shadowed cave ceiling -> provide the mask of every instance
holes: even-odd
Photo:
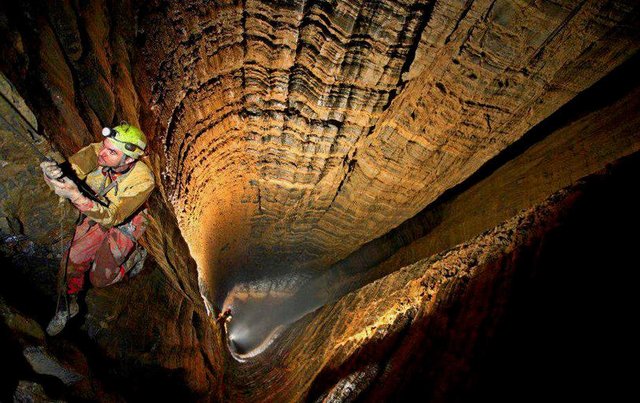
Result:
[[[461,182],[488,160],[580,92],[594,83],[637,50],[629,27],[637,17],[635,1],[373,1],[246,1],[238,2],[148,3],[138,10],[140,55],[145,71],[141,94],[152,112],[147,122],[165,156],[162,170],[164,190],[175,209],[179,224],[206,281],[219,287],[226,282],[259,278],[267,273],[311,272],[323,269],[416,214],[446,190]]]

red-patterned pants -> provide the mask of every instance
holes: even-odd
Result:
[[[67,294],[75,294],[81,290],[84,284],[85,274],[88,270],[91,284],[96,287],[104,287],[120,281],[126,275],[126,270],[123,264],[135,249],[136,242],[145,230],[149,222],[146,214],[146,210],[142,210],[126,223],[116,227],[105,229],[86,217],[76,228],[71,246],[62,257],[62,265],[67,264]],[[69,254],[67,263],[67,254]]]

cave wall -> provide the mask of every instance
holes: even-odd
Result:
[[[617,361],[628,354],[635,335],[626,319],[632,314],[633,282],[626,281],[636,265],[634,253],[635,238],[626,232],[640,224],[635,191],[640,155],[636,153],[550,196],[537,206],[528,209],[458,246],[403,268],[353,292],[303,318],[284,333],[266,354],[226,371],[237,375],[225,396],[229,400],[338,401],[376,401],[414,399],[437,402],[490,400],[495,401],[539,401],[543,399],[618,399],[630,393],[633,383]]]
[[[0,383],[0,399],[48,401],[54,399],[114,401],[172,397],[192,400],[219,395],[222,362],[219,350],[223,348],[221,333],[214,324],[200,294],[196,265],[181,234],[172,212],[158,191],[152,194],[149,205],[153,218],[141,242],[148,252],[143,272],[105,289],[91,288],[81,295],[81,315],[71,321],[61,336],[47,338],[43,330],[56,308],[56,276],[64,242],[68,242],[76,216],[67,202],[61,205],[42,179],[36,155],[25,143],[23,126],[1,124],[3,168],[0,189],[3,193],[0,263],[3,269],[3,280],[0,284],[0,341],[5,375]],[[2,116],[18,122],[19,118],[3,109]],[[46,152],[46,142],[39,138],[39,146]],[[13,99],[20,100],[19,94],[12,92]],[[31,116],[30,109],[22,111]]]
[[[135,13],[129,2],[109,2],[48,1],[7,3],[0,4],[0,35],[8,40],[0,42],[1,92],[8,100],[0,111],[4,120],[0,124],[0,189],[2,193],[0,258],[2,263],[0,342],[7,358],[2,367],[12,374],[2,380],[0,401],[17,396],[26,399],[136,400],[145,397],[172,397],[192,400],[218,394],[221,363],[219,354],[213,354],[223,346],[218,329],[213,324],[200,292],[197,268],[179,229],[172,209],[158,190],[148,200],[153,219],[142,241],[149,253],[142,273],[107,289],[91,289],[81,295],[82,315],[72,320],[61,336],[48,339],[42,330],[53,314],[56,306],[56,276],[63,246],[69,239],[77,213],[66,203],[60,203],[41,178],[38,156],[27,143],[30,136],[25,130],[29,123],[39,132],[31,140],[41,152],[69,155],[88,143],[99,141],[101,128],[124,120],[140,125],[140,102],[133,82],[134,68],[130,60],[134,53]],[[156,155],[152,154],[148,162],[158,174]],[[16,105],[26,120],[18,115],[11,105]],[[154,133],[146,131],[152,142]]]
[[[597,247],[602,234],[622,234],[614,224],[635,220],[632,207],[614,203],[635,200],[624,191],[633,187],[634,176],[578,184],[467,243],[441,255],[411,265],[343,298],[294,324],[263,357],[238,364],[224,346],[220,328],[211,321],[199,291],[215,296],[237,280],[258,278],[266,274],[321,270],[415,215],[553,113],[558,108],[638,53],[638,5],[632,1],[514,2],[500,1],[287,1],[266,3],[255,1],[197,2],[55,1],[0,4],[0,68],[35,115],[43,137],[66,155],[99,138],[99,129],[123,119],[140,124],[151,137],[151,163],[161,185],[150,201],[155,219],[144,240],[150,255],[142,273],[130,281],[85,295],[86,310],[61,339],[45,338],[41,328],[52,314],[54,277],[62,234],[56,200],[38,180],[37,161],[26,146],[10,141],[11,131],[2,126],[1,190],[11,198],[28,197],[2,210],[2,231],[19,238],[3,238],[2,263],[11,268],[2,284],[0,342],[16,372],[2,384],[3,399],[18,387],[33,388],[50,398],[134,400],[144,396],[226,400],[377,399],[418,390],[438,401],[496,391],[490,374],[510,375],[504,366],[487,364],[486,357],[497,357],[510,365],[509,350],[490,342],[495,334],[510,343],[504,319],[533,308],[512,297],[522,290],[543,299],[545,289],[527,285],[530,273],[541,273],[545,285],[553,279],[551,258],[526,266],[536,256],[573,236],[583,234],[561,261],[567,266],[582,247],[594,253],[601,268],[623,236]],[[634,89],[618,102],[570,123],[483,183],[443,207],[444,225],[394,258],[393,269],[407,265],[481,232],[612,160],[637,150],[637,93]],[[503,198],[502,208],[472,221],[465,213],[491,199],[502,186],[537,183],[536,172],[520,172],[539,162],[550,172],[542,190]],[[587,255],[579,264],[590,275],[561,271],[562,287],[553,289],[556,296],[569,289],[573,278],[590,279],[576,299],[589,302],[601,277]],[[64,386],[64,373],[41,374],[29,358],[33,351],[52,357],[83,380]],[[556,299],[537,314],[540,321],[565,299]],[[616,308],[604,295],[598,317]],[[556,160],[547,158],[564,144],[569,152]],[[627,254],[619,254],[614,267],[628,267]],[[637,162],[622,164],[621,172],[637,172]],[[578,224],[601,214],[595,228]],[[591,210],[584,214],[575,206],[584,199]],[[569,339],[582,336],[567,328],[562,336]],[[575,232],[554,236],[565,224]],[[26,203],[40,215],[33,218],[23,207]]]
[[[517,3],[505,1],[282,1],[278,2],[240,1],[178,3],[157,1],[134,4],[127,1],[48,1],[3,5],[1,29],[4,36],[2,70],[37,112],[45,135],[68,153],[97,138],[100,127],[125,119],[144,128],[152,140],[152,164],[159,177],[160,191],[170,202],[211,299],[219,304],[236,281],[249,281],[271,274],[319,272],[414,216],[548,116],[637,52],[638,5],[632,0]]]
[[[91,2],[57,1],[3,3],[0,7],[0,35],[5,39],[0,44],[0,67],[10,103],[24,105],[19,113],[3,102],[2,116],[12,124],[3,123],[2,152],[4,163],[0,175],[5,192],[2,222],[11,217],[26,223],[17,233],[29,236],[32,241],[52,254],[59,254],[64,235],[68,233],[75,217],[68,205],[55,203],[56,198],[40,178],[38,154],[29,147],[27,138],[32,137],[40,152],[50,155],[69,156],[91,142],[101,141],[101,128],[125,120],[138,125],[140,104],[132,80],[132,67],[130,61],[136,24],[130,3],[101,1]],[[34,116],[28,124],[20,117],[20,113]],[[28,134],[24,131],[30,124],[38,134]],[[9,202],[22,199],[19,204]]]
[[[306,281],[294,277],[272,278],[268,281],[238,284],[224,302],[224,307],[231,307],[238,315],[238,320],[230,324],[229,330],[234,340],[234,346],[241,351],[254,348],[258,351],[261,345],[279,325],[290,323],[321,306],[388,274],[466,241],[526,209],[541,202],[551,194],[574,183],[582,177],[602,169],[619,159],[640,150],[640,122],[638,118],[638,81],[636,73],[640,59],[636,55],[605,78],[576,97],[475,173],[473,177],[458,186],[432,205],[383,236],[365,245],[320,275]],[[242,333],[247,326],[252,330],[252,337],[237,337],[234,333]]]
[[[1,5],[0,14],[2,36],[8,39],[0,45],[4,57],[0,62],[0,67],[21,94],[26,95],[29,105],[36,111],[44,132],[53,142],[66,151],[72,152],[89,142],[98,139],[101,127],[125,120],[133,124],[139,124],[140,103],[132,78],[132,59],[136,23],[132,5],[126,1],[111,2],[102,0],[89,2],[47,0],[42,2],[23,2]]]
[[[151,3],[139,11],[143,58],[151,61],[139,83],[141,96],[154,112],[146,122],[158,133],[167,154],[163,179],[190,248],[212,285],[253,279],[272,272],[321,270],[416,214],[448,189],[461,182],[493,156],[637,51],[638,8],[634,1],[541,2],[475,1],[462,3],[451,1],[400,2],[392,1],[303,1],[271,2],[220,2],[213,6],[197,2],[186,8],[174,3]]]
[[[442,250],[462,242],[512,216],[522,209],[538,203],[551,192],[572,184],[582,177],[602,169],[619,159],[640,150],[640,118],[636,112],[640,109],[640,88],[632,77],[637,66],[637,62],[625,67],[629,76],[621,75],[617,83],[604,80],[600,88],[618,85],[618,90],[623,93],[619,98],[606,101],[606,94],[595,91],[583,94],[598,102],[605,102],[604,106],[583,116],[570,118],[564,126],[554,131],[542,141],[533,144],[530,149],[499,167],[491,177],[470,187],[453,200],[437,205],[427,213],[438,216],[437,224],[429,229],[428,234],[402,250],[373,270],[387,273]],[[567,111],[559,111],[560,118]]]
[[[396,270],[463,242],[515,215],[523,209],[539,203],[555,191],[575,183],[578,179],[602,169],[617,160],[640,150],[640,119],[637,113],[640,108],[640,83],[636,73],[640,63],[640,57],[636,55],[590,88],[577,96],[482,167],[467,180],[444,194],[435,202],[385,235],[368,243],[334,265],[308,287],[322,290],[322,300],[335,298]]]
[[[74,220],[71,210],[67,205],[58,203],[58,198],[49,189],[41,178],[37,151],[32,150],[24,141],[32,141],[44,154],[52,151],[46,139],[35,131],[38,127],[37,119],[9,80],[0,71],[0,118],[0,170],[0,235],[3,240],[7,237],[26,238],[31,242],[23,246],[28,249],[38,247],[51,249],[52,254],[61,248],[62,232],[68,232]]]

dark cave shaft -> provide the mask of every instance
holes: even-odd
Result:
[[[39,126],[38,147],[53,145],[68,155],[96,139],[102,128],[126,120],[143,128],[151,140],[151,164],[161,188],[149,200],[154,219],[143,241],[149,254],[142,273],[110,288],[85,290],[81,313],[59,338],[46,337],[42,329],[50,319],[59,254],[72,223],[70,208],[60,223],[60,205],[42,181],[35,157],[0,119],[0,257],[4,276],[0,284],[0,349],[7,376],[0,381],[0,400],[114,400],[171,399],[191,401],[381,401],[419,395],[430,401],[465,401],[481,397],[501,401],[624,395],[631,384],[610,357],[625,357],[634,335],[623,318],[632,316],[626,269],[636,266],[629,232],[639,221],[635,210],[640,126],[637,70],[640,6],[634,0],[553,2],[340,0],[334,1],[153,2],[48,0],[0,4],[0,90]],[[232,355],[215,313],[226,305],[235,307],[228,328],[239,348]],[[585,383],[563,377],[570,372]],[[2,118],[13,114],[0,107]]]

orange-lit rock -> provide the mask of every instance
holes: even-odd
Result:
[[[638,45],[632,34],[637,11],[631,2],[586,2],[513,4],[509,2],[479,1],[464,3],[421,1],[274,2],[251,1],[185,9],[178,4],[141,9],[142,55],[146,61],[140,90],[152,111],[147,117],[165,151],[164,184],[190,249],[213,288],[264,273],[323,269],[414,215],[448,189],[462,181],[502,149],[635,52]]]
[[[150,2],[3,1],[0,12],[0,69],[10,85],[1,87],[38,126],[38,147],[48,153],[49,145],[67,155],[100,138],[99,129],[125,120],[141,126],[150,138],[150,161],[160,186],[149,201],[154,219],[143,241],[150,255],[141,274],[112,287],[89,290],[83,298],[83,312],[58,339],[41,334],[55,305],[55,273],[74,212],[56,199],[41,181],[37,156],[10,126],[0,120],[0,263],[4,270],[0,286],[0,351],[12,374],[0,383],[0,399],[239,401],[336,401],[402,399],[418,391],[426,401],[543,399],[554,389],[561,398],[592,397],[588,385],[612,399],[620,373],[599,346],[604,339],[618,358],[630,344],[621,336],[632,282],[626,280],[634,264],[627,226],[636,227],[638,140],[638,63],[640,8],[634,0],[584,1],[321,0]],[[618,73],[617,66],[626,71],[601,101],[577,103],[572,114],[561,108]],[[234,306],[233,319],[224,326],[213,319],[223,305]],[[573,371],[581,376],[584,385],[555,379]],[[473,178],[490,159],[498,166],[481,178]],[[530,136],[550,121],[552,128],[533,141]],[[576,349],[576,338],[588,340],[590,349]],[[238,339],[243,331],[250,336],[243,352]],[[0,115],[15,119],[10,105]],[[228,349],[225,328],[234,340]],[[577,185],[579,178],[602,171]]]

